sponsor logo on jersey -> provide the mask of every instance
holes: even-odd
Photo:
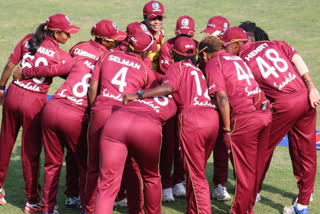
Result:
[[[248,90],[248,86],[246,86],[245,89],[246,93],[247,91],[247,96],[248,96],[260,93],[261,91],[261,90],[258,86],[253,90],[249,91],[251,90]]]
[[[284,81],[278,85],[275,81],[274,84],[274,86],[280,90],[281,92],[282,88],[283,88],[296,78],[296,75],[295,74],[291,74],[291,71],[290,73],[289,71],[288,76],[286,76]]]
[[[72,96],[67,96],[69,95],[64,94],[67,90],[68,89],[64,89],[59,93],[58,94],[59,96],[63,98],[66,98],[71,101],[78,105],[82,105],[83,103],[83,99],[78,99]]]
[[[33,91],[40,92],[40,89],[38,85],[32,85],[31,82],[26,83],[28,84],[23,84],[25,83],[18,81],[20,80],[15,80],[14,83],[22,88]]]
[[[113,94],[107,92],[107,89],[104,89],[103,92],[102,96],[110,98],[115,100],[118,101],[122,102],[122,93],[120,93],[116,96]]]

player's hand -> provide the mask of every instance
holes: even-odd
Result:
[[[319,105],[320,105],[320,96],[319,92],[316,88],[312,88],[309,92],[309,100],[312,107],[315,108]]]
[[[130,93],[126,93],[123,98],[123,102],[124,104],[130,101],[137,100],[138,99],[138,95],[136,94]]]
[[[231,133],[226,132],[224,133],[223,134],[223,141],[227,148],[228,152],[228,155],[230,153],[231,145]]]
[[[19,66],[13,73],[13,78],[14,80],[21,79],[23,78],[22,67]]]
[[[3,105],[5,95],[5,91],[4,90],[0,90],[0,105]]]

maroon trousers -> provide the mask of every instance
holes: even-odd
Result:
[[[188,204],[187,209],[187,213],[193,214],[194,213],[200,214],[205,213],[211,213],[211,206],[209,185],[206,176],[205,172],[207,161],[210,156],[218,134],[219,124],[219,117],[217,112],[213,109],[203,108],[199,107],[197,108],[184,109],[179,115],[179,144],[181,148],[181,155],[187,180],[186,191],[186,196]]]
[[[68,197],[80,196],[79,195],[79,173],[76,160],[72,151],[68,150],[65,158],[66,164],[66,189],[64,192],[64,194]]]
[[[265,160],[265,152],[268,146],[271,121],[271,112],[268,110],[264,111],[257,111],[236,116],[232,118],[232,134],[226,134],[225,140],[230,142],[231,146],[236,176],[235,197],[231,207],[232,213],[237,214],[252,213],[252,209],[255,202],[257,192],[257,188],[259,181],[262,177]]]
[[[159,158],[161,143],[161,126],[160,122],[155,120],[151,117],[124,111],[120,111],[114,113],[110,119],[106,123],[102,132],[100,141],[101,157],[101,167],[99,176],[95,210],[95,214],[111,214],[113,209],[113,205],[117,194],[120,188],[121,180],[127,156],[129,152],[139,165],[144,184],[144,201],[145,213],[152,213],[157,214],[161,213],[161,180],[159,172]],[[132,182],[131,185],[138,185]]]
[[[309,102],[307,89],[297,93],[275,101],[272,106],[273,111],[272,114],[271,136],[267,152],[267,156],[264,171],[264,175],[260,183],[259,190],[261,190],[262,183],[271,161],[274,150],[278,144],[286,134],[288,134],[289,142],[289,149],[294,172],[294,176],[298,179],[299,197],[298,203],[305,205],[309,204],[310,197],[314,190],[314,186],[316,171],[316,164],[317,158],[315,142],[316,144],[316,109],[311,108]]]
[[[40,162],[40,156],[42,147],[41,142],[40,112],[43,106],[47,101],[46,94],[35,93],[21,88],[14,84],[10,84],[4,102],[2,116],[2,123],[0,137],[0,187],[3,186],[9,165],[10,157],[20,128],[22,125],[21,155],[25,185],[25,193],[27,196],[27,202],[32,203],[38,203],[40,199],[40,187],[38,183]]]
[[[45,155],[44,174],[44,182],[41,207],[43,212],[53,212],[56,201],[56,197],[58,190],[58,186],[61,168],[63,163],[64,153],[64,145],[68,150],[73,152],[76,161],[80,176],[80,186],[85,186],[86,158],[86,153],[85,151],[86,139],[87,119],[83,111],[81,111],[72,106],[60,102],[56,100],[52,100],[47,103],[43,109],[41,117],[42,117],[41,121],[43,138]],[[80,188],[80,194],[81,200],[85,200],[85,196],[83,188]]]
[[[97,187],[97,183],[99,175],[100,160],[99,159],[99,142],[101,133],[105,123],[112,113],[120,108],[122,104],[120,102],[119,105],[105,104],[101,104],[92,109],[90,115],[90,122],[88,130],[88,166],[86,187],[85,189],[87,200],[84,205],[83,210],[89,214],[92,214],[95,201]]]
[[[181,159],[179,149],[178,130],[177,117],[175,116],[170,118],[163,127],[163,137],[161,150],[160,163],[160,171],[163,190],[164,189],[170,188],[174,185],[182,182],[185,180],[184,175],[183,165]],[[174,170],[172,176],[171,174],[172,166],[174,162]]]

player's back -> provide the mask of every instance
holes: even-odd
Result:
[[[86,41],[80,42],[75,45],[71,48],[69,52],[72,57],[79,56],[83,56],[88,57],[97,61],[101,56],[107,52],[107,49],[101,44],[92,40],[88,40],[90,41]]]
[[[33,56],[29,51],[29,46],[28,40],[32,38],[32,34],[28,35],[22,40],[20,42],[11,55],[9,59],[14,62],[18,62],[21,61],[22,68],[26,67],[30,68],[37,67],[41,65],[47,65],[61,63],[65,62],[71,58],[67,53],[60,49],[57,41],[50,37],[46,35],[44,41],[40,46],[35,54]],[[13,83],[24,89],[40,93],[47,93],[50,85],[52,82],[52,78],[46,78],[44,77],[38,78],[34,78],[22,79],[13,81]]]
[[[266,94],[272,100],[288,95],[301,91],[305,87],[303,81],[297,72],[295,68],[291,62],[292,57],[296,52],[294,49],[284,42],[278,41],[263,41],[254,43],[249,42],[242,46],[240,50],[239,55],[247,64],[250,68],[256,80],[259,84],[261,88]]]
[[[66,65],[63,67],[67,67],[70,62],[70,72],[67,78],[60,88],[57,91],[54,95],[53,99],[57,99],[66,104],[71,105],[83,111],[85,111],[88,106],[88,101],[87,94],[89,86],[90,79],[92,75],[92,71],[94,68],[96,60],[91,58],[85,57],[76,57]]]
[[[144,63],[140,57],[136,54],[118,51],[114,51],[106,54],[99,60],[93,73],[92,79],[99,80],[100,84],[100,93],[98,97],[106,99],[106,100],[122,102],[122,98],[125,93],[135,93],[139,90],[143,88],[149,88],[155,80],[153,73]]]
[[[190,60],[182,61],[173,64],[169,67],[164,79],[163,84],[170,85],[174,89],[172,94],[174,97],[178,106],[179,110],[190,108],[204,107],[207,108],[214,108],[214,106],[211,102],[210,98],[208,95],[208,89],[207,85],[206,80],[201,70],[192,64]]]

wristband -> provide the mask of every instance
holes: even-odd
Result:
[[[144,91],[143,90],[139,90],[136,94],[138,95],[138,99],[143,99],[143,95]]]
[[[232,133],[232,129],[229,129],[229,130],[224,127],[222,128],[224,132],[231,133]]]
[[[0,86],[0,90],[5,90],[5,86]]]

